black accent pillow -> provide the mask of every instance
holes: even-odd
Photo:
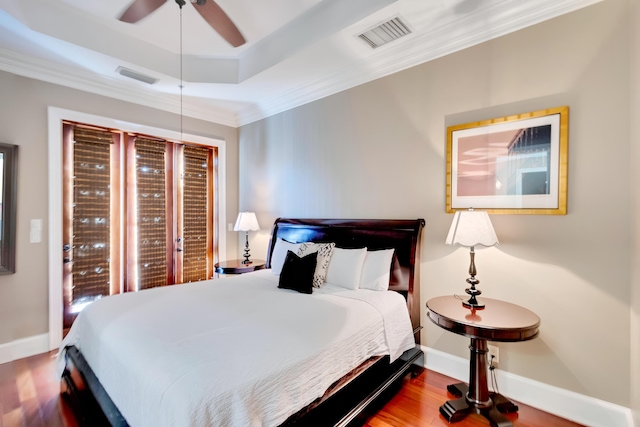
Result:
[[[311,294],[313,287],[313,280],[317,262],[317,252],[301,257],[289,250],[285,258],[279,280],[278,288],[294,290],[301,293]]]

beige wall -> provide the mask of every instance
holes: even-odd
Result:
[[[632,207],[632,226],[634,231],[633,236],[631,256],[632,275],[631,280],[631,380],[631,406],[633,410],[636,427],[640,427],[640,295],[640,186],[636,184],[640,182],[640,131],[640,75],[640,23],[640,0],[630,0],[631,10],[629,17],[630,22],[635,23],[631,28],[632,43],[630,49],[630,54],[632,62],[631,83],[631,153],[630,160],[632,165],[631,169],[632,173],[630,180],[633,184],[631,193]]]
[[[47,252],[49,227],[59,227],[60,224],[48,224],[48,162],[47,107],[51,106],[176,131],[180,131],[180,116],[173,114],[26,78],[0,71],[0,142],[19,145],[16,258],[16,274],[0,276],[0,344],[48,332],[48,262],[58,262],[58,255],[54,254],[51,258]],[[237,214],[237,169],[238,159],[237,129],[200,120],[184,118],[184,133],[219,138],[226,141],[227,167],[227,218],[235,218]],[[43,241],[39,243],[29,243],[29,227],[30,219],[43,218]],[[237,251],[236,233],[229,233],[227,237],[227,249],[231,254]]]
[[[502,245],[477,252],[476,261],[484,295],[519,303],[538,313],[543,321],[539,338],[525,343],[500,344],[501,369],[562,388],[626,406],[630,406],[630,235],[628,230],[631,221],[630,118],[629,0],[609,0],[591,7],[378,80],[240,128],[240,208],[255,210],[264,229],[252,236],[253,255],[265,257],[270,224],[276,217],[426,218],[422,259],[422,308],[429,297],[465,291],[469,252],[443,244],[453,216],[445,214],[445,126],[564,105],[570,106],[569,181],[569,212],[567,216],[495,215],[491,218]],[[468,358],[468,340],[432,325],[424,315],[423,345]],[[637,336],[633,340],[637,358]]]

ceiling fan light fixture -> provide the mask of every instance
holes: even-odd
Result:
[[[157,83],[159,79],[149,76],[127,68],[121,66],[117,66],[116,72],[121,75],[150,85]]]

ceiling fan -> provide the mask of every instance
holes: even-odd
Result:
[[[214,0],[189,0],[195,8],[213,29],[217,32],[230,44],[235,47],[241,46],[246,42],[239,30],[227,15]],[[150,14],[164,4],[168,0],[135,0],[118,20],[129,23],[135,23]],[[186,0],[174,0],[181,8],[186,4]]]

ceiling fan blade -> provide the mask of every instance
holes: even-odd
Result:
[[[135,0],[130,6],[122,15],[118,20],[129,23],[134,23],[142,19],[157,9],[164,4],[167,0]]]
[[[219,5],[212,0],[206,0],[203,5],[201,1],[197,3],[192,3],[195,8],[214,30],[220,34],[223,38],[233,46],[236,47],[240,46],[246,43],[246,41],[238,29],[225,12],[221,9]]]

